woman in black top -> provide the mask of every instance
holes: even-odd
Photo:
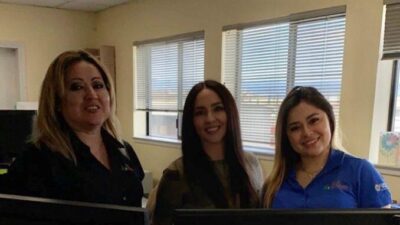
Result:
[[[104,68],[93,56],[83,51],[69,51],[63,53],[56,58],[50,66],[42,85],[38,114],[32,136],[32,142],[21,156],[17,158],[10,168],[3,184],[4,191],[8,193],[80,201],[140,206],[143,193],[141,182],[144,176],[144,172],[136,155],[131,146],[121,140],[117,126],[118,122],[115,113],[115,98],[113,85],[109,75]]]

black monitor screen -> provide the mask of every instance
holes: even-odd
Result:
[[[396,209],[336,209],[328,210],[306,209],[285,210],[263,209],[178,209],[174,213],[174,225],[396,225],[400,224],[399,216],[400,210]]]
[[[0,224],[15,225],[101,225],[148,225],[148,214],[146,210],[142,208],[115,205],[79,202],[31,197],[14,195],[0,194]]]
[[[19,155],[24,148],[29,137],[31,133],[33,121],[36,111],[32,110],[0,110],[0,165],[9,164],[12,160],[14,158]]]

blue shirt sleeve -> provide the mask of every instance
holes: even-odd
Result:
[[[358,197],[359,207],[362,208],[379,208],[388,205],[392,202],[390,193],[389,189],[387,185],[384,181],[383,178],[370,162],[366,160],[362,160],[362,164],[360,168],[359,193]]]

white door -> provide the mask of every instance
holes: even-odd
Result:
[[[20,83],[19,85],[20,78],[18,68],[18,53],[16,48],[0,47],[0,109],[15,109],[16,102],[20,100]]]

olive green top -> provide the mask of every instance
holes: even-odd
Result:
[[[203,190],[199,187],[194,186],[192,190],[184,177],[183,162],[182,158],[178,158],[165,170],[158,186],[158,190],[156,195],[156,199],[154,213],[152,221],[154,225],[168,225],[172,224],[172,213],[173,209],[182,208],[216,208],[212,201]],[[232,199],[230,184],[228,164],[223,160],[221,160],[212,162],[216,173],[220,180],[224,189],[224,193],[228,201],[228,208],[239,208],[239,202]],[[251,182],[259,197],[260,195],[262,186],[264,179],[261,167],[257,159],[254,155],[245,152],[245,159]],[[251,207],[256,208],[258,207],[258,202],[251,202]]]

